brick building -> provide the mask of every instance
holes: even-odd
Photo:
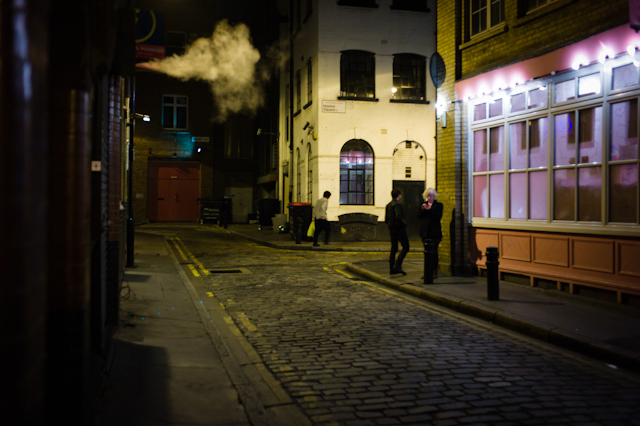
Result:
[[[638,97],[640,93],[637,53],[640,37],[629,25],[629,2],[624,0],[601,1],[543,0],[442,1],[438,1],[438,51],[446,68],[445,82],[438,90],[437,158],[439,192],[445,204],[445,223],[452,223],[441,247],[441,258],[455,272],[484,267],[486,246],[499,247],[501,275],[527,278],[529,284],[635,303],[640,293],[638,259],[640,252],[638,121]]]
[[[286,206],[289,202],[315,203],[327,189],[333,194],[328,207],[329,220],[337,226],[341,216],[355,213],[376,216],[379,224],[384,218],[384,207],[390,200],[390,192],[395,187],[403,189],[405,206],[417,212],[424,188],[435,185],[435,88],[428,75],[428,62],[435,51],[435,5],[427,6],[428,1],[368,0],[311,1],[279,1],[281,14],[294,17],[282,26],[282,51],[291,57],[288,72],[282,72],[280,87],[280,154],[278,196]],[[349,238],[349,232],[333,233],[337,237]],[[418,220],[413,220],[413,233]]]

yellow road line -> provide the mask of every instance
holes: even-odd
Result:
[[[184,248],[184,250],[195,264],[200,268],[202,272],[205,276],[209,275],[209,272],[204,266],[188,249],[185,243],[181,241],[179,237],[175,237],[175,238]]]
[[[193,265],[189,264],[188,266],[191,271],[195,277],[200,277],[200,275],[196,269]]]

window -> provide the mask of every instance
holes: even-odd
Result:
[[[174,95],[163,95],[162,100],[162,127],[166,130],[187,130],[188,106],[188,99],[186,96]]]
[[[539,8],[548,4],[552,3],[557,0],[526,0],[527,4],[527,12],[529,12]]]
[[[300,149],[297,149],[297,164],[296,162],[297,169],[297,173],[296,186],[297,190],[296,195],[296,199],[299,203],[300,202],[302,201],[301,194],[301,160]]]
[[[375,98],[375,62],[373,53],[361,51],[343,51],[341,57],[341,97],[356,98]]]
[[[340,205],[374,205],[374,156],[370,145],[363,140],[359,140],[353,139],[346,143],[342,148],[340,156]]]
[[[392,9],[404,10],[429,12],[430,10],[428,9],[426,0],[393,0]]]
[[[598,232],[597,225],[615,224],[616,232],[624,232],[640,224],[640,151],[638,142],[640,123],[638,72],[636,66],[628,67],[628,59],[620,59],[606,67],[599,64],[568,74],[549,78],[543,87],[537,82],[517,89],[520,93],[505,93],[503,99],[510,99],[510,109],[503,115],[491,116],[491,101],[484,98],[469,105],[470,129],[471,204],[473,223],[491,225],[493,219],[503,221],[537,221],[552,229],[576,229],[583,232]]]
[[[311,204],[314,200],[313,195],[313,181],[312,176],[313,178],[311,163],[311,159],[312,153],[310,145],[308,148],[307,164],[308,164],[307,176],[308,198],[307,202]]]
[[[503,4],[503,0],[470,0],[470,15],[471,21],[470,25],[471,31],[471,37],[482,33],[504,21]]]
[[[166,57],[170,57],[174,55],[174,54],[179,56],[185,54],[186,38],[186,33],[182,32],[168,31],[166,34]]]
[[[393,70],[393,77],[392,100],[401,100],[426,101],[426,87],[425,83],[426,65],[425,57],[412,54],[400,54],[394,55]]]
[[[312,100],[312,63],[311,59],[308,60],[307,69],[307,102],[311,102]]]
[[[300,71],[297,71],[296,76],[296,112],[297,112],[301,111],[301,75]]]

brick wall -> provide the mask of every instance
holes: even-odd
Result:
[[[468,187],[468,155],[466,105],[457,99],[454,85],[456,81],[543,54],[628,22],[628,0],[622,0],[559,0],[528,14],[522,10],[523,2],[515,0],[505,0],[504,24],[472,39],[469,34],[469,0],[438,0],[437,5],[437,50],[444,60],[447,72],[445,82],[437,91],[438,102],[444,102],[447,116],[447,127],[443,129],[441,120],[436,126],[437,148],[437,188],[440,200],[444,205],[444,214],[442,222],[444,236],[440,248],[440,267],[445,273],[448,269],[460,272],[468,270]]]

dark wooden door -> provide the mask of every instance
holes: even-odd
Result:
[[[199,164],[193,163],[150,162],[148,169],[148,214],[150,221],[197,221],[199,217]]]
[[[393,189],[397,188],[401,190],[403,195],[400,201],[404,208],[407,220],[407,233],[410,240],[420,239],[419,234],[419,228],[420,226],[418,216],[419,210],[423,200],[422,198],[422,194],[425,188],[425,185],[423,181],[393,181]]]

